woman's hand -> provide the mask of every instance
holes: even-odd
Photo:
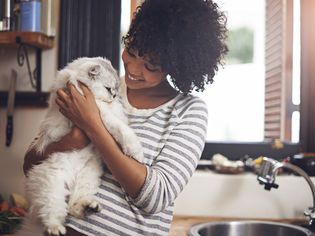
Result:
[[[94,96],[90,90],[83,84],[79,82],[79,85],[84,95],[81,95],[74,86],[73,84],[67,82],[67,86],[69,93],[67,93],[62,89],[57,90],[57,96],[56,102],[59,107],[60,112],[66,117],[72,121],[76,126],[86,132],[94,126],[99,126],[102,122],[99,110],[96,103]]]

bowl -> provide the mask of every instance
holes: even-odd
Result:
[[[212,222],[200,224],[193,226],[190,230],[189,235],[192,236],[315,236],[315,234],[309,230],[302,227],[289,224],[272,222],[264,221],[227,221],[223,222]]]

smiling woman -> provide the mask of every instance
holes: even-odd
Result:
[[[120,95],[124,110],[129,119],[129,125],[135,132],[142,145],[144,156],[143,161],[139,162],[127,157],[120,149],[111,136],[108,130],[99,120],[99,113],[95,112],[93,103],[88,103],[83,99],[72,101],[73,94],[63,97],[68,107],[60,107],[67,110],[66,116],[79,128],[99,151],[106,166],[100,188],[95,196],[101,204],[102,208],[99,213],[88,215],[83,219],[69,217],[68,226],[87,235],[107,235],[111,234],[124,235],[167,235],[173,215],[174,201],[187,184],[196,167],[205,143],[207,120],[207,109],[204,102],[199,98],[190,94],[193,90],[203,90],[206,83],[210,83],[227,50],[225,42],[226,36],[225,17],[218,8],[216,4],[209,0],[145,0],[134,16],[127,34],[122,38],[126,50],[121,54],[125,70],[125,74],[120,87]],[[168,82],[167,78],[173,81],[172,85]]]

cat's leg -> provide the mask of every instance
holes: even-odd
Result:
[[[101,181],[100,179],[103,172],[102,165],[100,157],[98,158],[95,153],[89,159],[87,163],[85,164],[84,168],[79,171],[76,178],[75,182],[71,191],[69,202],[69,214],[78,218],[83,218],[87,213],[92,212],[97,212],[101,210],[100,203],[96,199],[94,195],[96,193]]]
[[[63,153],[54,153],[46,161],[39,165],[33,167],[29,172],[26,184],[26,189],[27,197],[31,205],[31,209],[37,213],[38,217],[42,223],[46,232],[51,235],[65,235],[67,229],[64,227],[65,219],[68,213],[68,206],[66,202],[66,198],[69,194],[69,190],[67,187],[69,184],[69,180],[73,179],[73,177],[68,169],[70,165],[66,163],[67,155]]]
[[[143,150],[140,142],[137,136],[131,128],[125,123],[113,114],[111,112],[108,108],[103,107],[100,111],[101,117],[105,126],[109,132],[120,145],[124,153],[140,162],[142,162],[143,158]]]

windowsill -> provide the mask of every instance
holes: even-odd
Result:
[[[197,170],[184,190],[179,196],[176,201],[174,215],[202,216],[232,217],[279,219],[304,218],[303,210],[312,205],[312,195],[308,185],[304,178],[292,175],[287,176],[277,176],[276,182],[280,188],[269,191],[264,190],[263,186],[259,184],[256,179],[256,175],[249,173],[234,175],[218,174],[208,170]],[[312,181],[315,182],[315,177],[312,177]]]

